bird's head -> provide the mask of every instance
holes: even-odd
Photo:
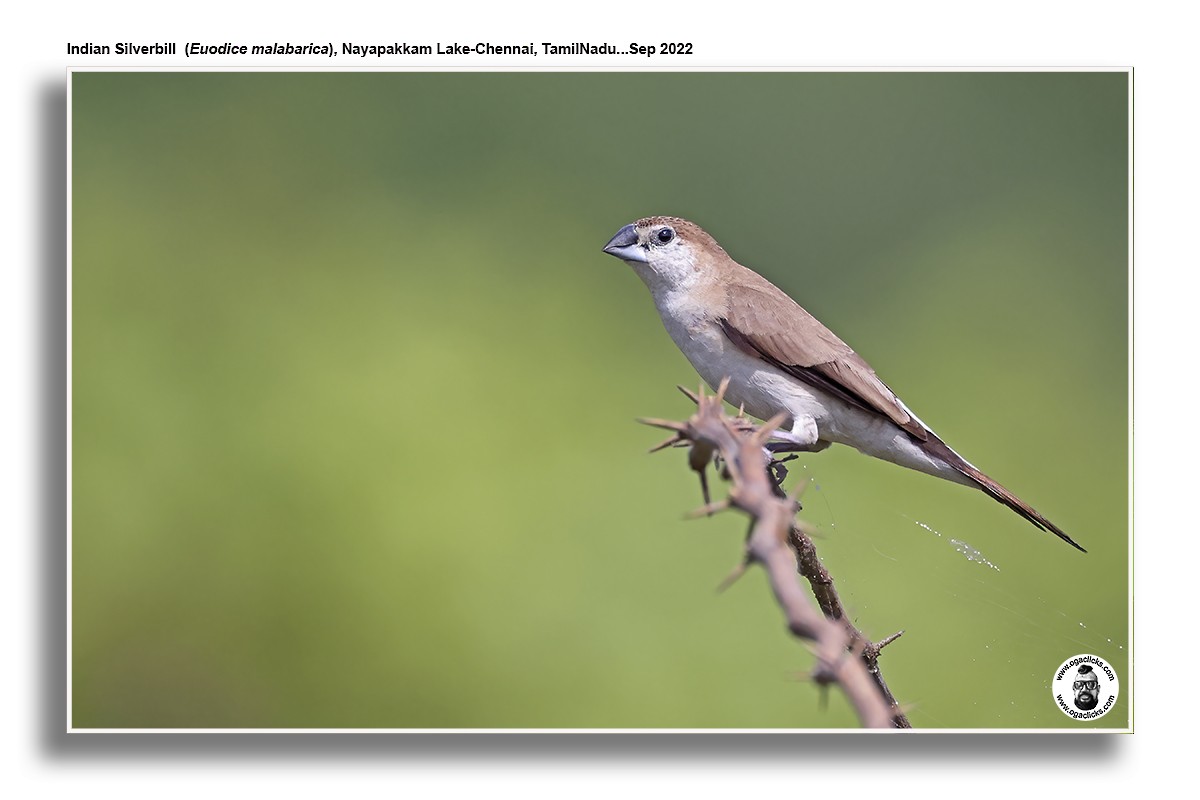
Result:
[[[621,228],[603,248],[603,252],[615,256],[630,265],[652,289],[686,289],[705,276],[713,273],[715,267],[728,256],[712,237],[696,224],[681,218],[661,216],[642,218]]]

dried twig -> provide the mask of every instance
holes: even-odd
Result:
[[[793,635],[814,642],[817,662],[810,677],[820,686],[837,683],[849,698],[864,726],[879,728],[907,728],[911,726],[884,681],[878,665],[879,652],[902,634],[902,630],[874,645],[848,620],[834,586],[833,580],[821,562],[803,524],[794,521],[802,486],[786,496],[769,474],[768,461],[763,448],[783,419],[782,414],[761,426],[752,425],[742,414],[731,418],[721,410],[726,383],[722,384],[715,397],[706,396],[702,386],[697,394],[679,387],[697,406],[696,413],[684,422],[646,418],[640,422],[673,431],[673,436],[655,448],[689,446],[689,466],[700,475],[705,504],[691,515],[700,517],[735,507],[753,519],[746,541],[743,563],[720,584],[722,589],[733,583],[751,563],[760,565],[766,572],[771,589]],[[718,454],[724,466],[721,474],[731,482],[727,500],[712,502],[708,495],[706,468]],[[821,611],[817,612],[794,578],[796,570],[808,580]]]
[[[853,623],[845,613],[831,576],[817,555],[815,546],[802,524],[792,523],[788,533],[788,542],[795,553],[797,570],[808,582],[823,613],[828,619],[841,621],[851,636],[852,645],[861,647],[860,656],[888,703],[895,711],[895,727],[912,728],[887,684],[878,665],[880,651],[904,634],[903,630],[893,633],[877,643],[872,643]]]

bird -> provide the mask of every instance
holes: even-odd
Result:
[[[753,270],[738,263],[699,225],[675,216],[648,216],[620,228],[602,250],[628,264],[647,286],[668,334],[706,383],[714,387],[727,380],[725,400],[763,421],[784,413],[784,421],[776,436],[792,451],[818,452],[836,443],[851,446],[861,453],[982,491],[1041,529],[1052,533],[1080,551],[1087,551],[1041,513],[954,451],[889,388],[862,357],[782,290]]]

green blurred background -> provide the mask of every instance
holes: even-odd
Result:
[[[886,677],[918,728],[1081,728],[1054,708],[1049,681],[1067,657],[1090,652],[1114,662],[1124,683],[1119,705],[1093,728],[1128,724],[1127,74],[77,73],[72,76],[73,419],[72,706],[75,727],[844,727],[858,724],[844,698],[797,679],[813,660],[786,632],[761,576],[754,571],[721,596],[713,588],[740,558],[743,519],[681,520],[701,499],[681,451],[645,455],[659,433],[633,423],[636,416],[686,417],[690,405],[673,387],[698,381],[667,336],[639,279],[599,249],[620,226],[650,213],[686,216],[707,227],[734,257],[764,273],[849,342],[947,442],[1045,513],[1091,551],[1084,556],[980,494],[838,448],[794,462],[793,476],[814,476],[803,517],[820,526],[818,546],[859,626],[873,638],[907,630],[882,658]],[[979,550],[992,566],[963,557],[953,539]]]

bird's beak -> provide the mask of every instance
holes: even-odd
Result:
[[[638,245],[637,233],[633,224],[627,224],[616,233],[603,248],[603,252],[614,256],[626,262],[647,262],[645,250]]]

